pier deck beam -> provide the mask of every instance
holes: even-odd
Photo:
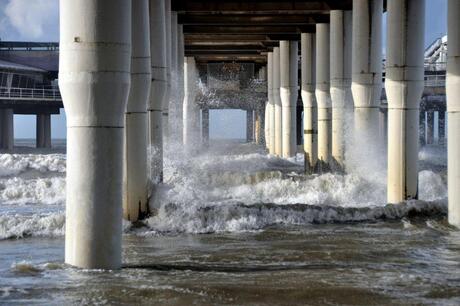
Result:
[[[331,110],[330,85],[330,34],[330,25],[325,23],[321,23],[316,25],[316,85],[315,94],[317,102],[318,112],[318,159],[316,168],[317,168],[321,171],[330,167],[329,166],[331,155],[331,136],[332,132],[331,125]]]
[[[387,46],[386,77],[385,86],[388,102],[388,203],[399,203],[409,199],[416,199],[418,195],[418,169],[417,165],[419,141],[418,133],[419,129],[419,112],[420,102],[424,86],[424,30],[425,0],[395,0],[388,2],[387,23]]]
[[[95,269],[117,269],[121,267],[122,217],[123,137],[124,115],[130,84],[131,38],[131,2],[122,0],[103,1],[83,0],[79,1],[60,1],[60,51],[59,84],[67,117],[67,162],[65,262],[76,267]]]
[[[49,114],[37,114],[36,117],[36,147],[39,148],[51,148],[51,115]]]
[[[378,150],[382,145],[382,141],[379,136],[379,109],[382,86],[382,26],[383,0],[353,0],[352,43],[352,83],[351,88],[354,104],[354,124],[353,145],[356,149],[355,152],[360,154],[359,159],[366,158],[376,158]]]
[[[315,33],[301,33],[301,94],[304,111],[304,115],[303,119],[304,123],[303,131],[304,135],[304,147],[305,169],[306,173],[312,173],[313,169],[317,162],[317,104],[315,96],[315,56]]]
[[[138,0],[132,2],[132,41],[131,64],[131,83],[125,115],[124,162],[123,181],[124,185],[123,196],[123,217],[129,221],[137,221],[140,217],[145,216],[148,212],[148,203],[147,199],[148,195],[147,150],[147,104],[150,95],[151,81],[151,74],[149,16],[149,0]]]
[[[163,118],[163,106],[166,104],[168,87],[167,70],[166,41],[166,34],[165,30],[166,22],[164,11],[165,11],[165,0],[150,0],[150,4],[149,8],[150,14],[150,36],[151,70],[152,76],[151,87],[151,91],[148,108],[149,140],[148,146],[150,171],[149,176],[152,183],[157,183],[163,181]]]
[[[448,120],[447,124],[448,132],[448,222],[456,227],[460,227],[460,132],[460,39],[460,1],[454,0],[449,0],[448,5],[448,28],[449,48],[447,62],[447,79],[446,83],[447,105],[447,112]]]
[[[330,78],[330,92],[332,103],[332,141],[331,148],[333,165],[340,170],[344,170],[345,150],[345,113],[351,102],[351,68],[352,20],[352,11],[332,10],[330,13],[330,67],[331,73]]]
[[[296,114],[298,90],[298,41],[280,41],[280,94],[282,106],[282,155],[284,158],[295,157],[297,150],[296,127]]]

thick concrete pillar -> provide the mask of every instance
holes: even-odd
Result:
[[[274,128],[273,126],[274,134],[274,147],[275,155],[282,156],[283,152],[282,125],[282,106],[280,94],[280,47],[274,47],[273,52],[273,66],[272,68],[273,78],[272,82],[273,86],[274,115]]]
[[[449,223],[457,227],[460,227],[460,132],[460,39],[460,1],[456,0],[449,0],[448,5],[448,44],[447,71],[446,92],[447,96],[448,136],[448,218]]]
[[[165,0],[150,0],[150,36],[151,68],[152,77],[150,98],[148,107],[149,143],[148,142],[150,172],[149,176],[152,183],[157,183],[162,181],[163,177],[163,133],[162,129],[163,113],[163,106],[166,104],[168,87],[167,78],[166,34],[165,28],[166,24],[165,13]]]
[[[36,117],[36,147],[39,148],[51,148],[51,115],[49,114],[37,114]]]
[[[429,144],[433,144],[434,142],[434,113],[436,113],[432,110],[430,110],[427,112],[427,116],[426,133],[426,143]]]
[[[176,125],[179,132],[177,135],[177,142],[181,144],[183,143],[182,136],[183,138],[183,111],[184,89],[184,58],[185,54],[184,49],[184,42],[183,25],[178,24],[177,27],[177,87],[178,85],[177,93],[178,97],[177,102],[177,121]]]
[[[382,86],[382,26],[383,0],[353,0],[352,43],[352,83],[351,87],[354,104],[354,141],[353,145],[356,149],[355,152],[360,155],[355,157],[359,159],[375,159],[382,142],[379,138],[379,109]]]
[[[315,77],[316,72],[315,35],[314,33],[301,33],[301,94],[304,110],[304,128],[303,126],[304,140],[305,170],[308,173],[312,173],[313,169],[317,162],[317,105],[315,95]]]
[[[2,109],[0,114],[1,116],[1,148],[5,150],[13,150],[14,144],[14,114],[13,109],[6,108],[8,109]]]
[[[209,147],[209,109],[205,108],[207,109],[202,109],[201,117],[202,121],[201,128],[202,126],[202,131],[201,135],[202,143],[205,148]]]
[[[166,43],[166,65],[167,87],[164,103],[162,107],[162,121],[163,143],[163,149],[167,143],[169,139],[169,105],[170,99],[172,95],[172,52],[171,13],[171,0],[165,0],[165,21]]]
[[[417,166],[418,154],[419,106],[424,86],[424,30],[425,0],[394,0],[387,3],[387,46],[386,75],[385,86],[388,102],[388,203],[399,203],[408,199],[414,199],[418,197],[418,170]]]
[[[284,158],[293,157],[296,155],[297,148],[296,133],[296,114],[298,82],[298,41],[280,41],[280,92],[282,107],[282,155]]]
[[[247,110],[246,113],[246,142],[251,143],[249,142],[253,142],[254,130],[254,111],[252,110]]]
[[[132,35],[131,66],[131,83],[125,115],[124,143],[123,200],[123,218],[129,221],[137,221],[139,218],[148,214],[148,184],[147,161],[147,134],[148,130],[147,117],[147,104],[150,96],[151,80],[150,41],[149,8],[149,0],[138,0],[132,2]]]
[[[183,131],[179,127],[180,120],[179,115],[183,113],[178,111],[179,105],[183,104],[178,102],[179,96],[178,71],[178,35],[177,12],[171,10],[171,78],[171,90],[169,100],[169,112],[168,116],[169,122],[169,138],[171,143],[176,143],[179,137],[178,135]]]
[[[273,86],[274,76],[274,72],[273,68],[274,60],[273,52],[268,52],[267,60],[268,58],[267,67],[267,76],[268,98],[268,107],[266,108],[267,120],[265,120],[265,125],[267,133],[266,134],[266,141],[268,145],[268,149],[270,154],[276,154],[275,147],[275,103]]]
[[[329,33],[330,29],[328,24],[323,23],[321,24],[316,24],[316,86],[315,95],[317,100],[318,114],[318,166],[319,170],[330,167],[329,166],[331,155],[331,136],[332,132],[331,125],[331,112],[330,83],[330,52],[329,43],[330,45]]]
[[[331,146],[332,158],[332,163],[339,169],[344,170],[345,148],[345,123],[346,111],[352,102],[351,95],[351,63],[352,59],[351,55],[352,45],[352,11],[332,10],[330,14],[330,91],[332,103],[332,142]]]
[[[200,133],[199,129],[200,123],[199,121],[200,117],[200,110],[195,101],[197,90],[197,86],[196,82],[197,76],[196,66],[194,57],[186,57],[184,64],[184,90],[183,115],[184,128],[183,135],[183,140],[185,149],[188,153],[193,154],[197,153],[198,147],[200,140]]]
[[[100,0],[81,0],[79,1],[60,1],[60,41],[59,84],[67,117],[67,162],[65,262],[71,265],[83,268],[100,269],[116,269],[121,267],[122,215],[123,137],[124,115],[130,84],[131,40],[131,2],[123,0],[104,1]]]

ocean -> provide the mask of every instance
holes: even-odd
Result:
[[[34,140],[17,140],[15,154],[0,154],[0,305],[72,305],[76,304],[117,305],[193,305],[460,305],[460,231],[447,224],[446,146],[426,146],[419,153],[419,199],[396,205],[386,205],[386,169],[384,153],[370,164],[349,160],[347,174],[332,173],[303,175],[303,157],[299,154],[293,159],[283,159],[268,155],[259,147],[239,141],[214,141],[209,150],[196,156],[182,156],[177,148],[171,148],[165,156],[165,184],[157,188],[150,204],[154,216],[134,224],[123,222],[123,269],[116,271],[88,270],[77,269],[64,264],[65,182],[66,163],[65,140],[53,140],[53,150],[38,150],[33,148]]]

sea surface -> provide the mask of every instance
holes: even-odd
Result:
[[[436,145],[425,147],[419,153],[419,199],[396,205],[386,205],[386,161],[384,153],[364,159],[346,161],[346,174],[334,173],[303,175],[303,158],[300,154],[291,160],[268,155],[259,147],[237,141],[214,141],[208,151],[194,156],[184,156],[178,148],[170,147],[165,162],[165,184],[158,188],[150,203],[154,215],[141,223],[123,222],[123,269],[117,271],[83,270],[64,265],[65,184],[66,161],[64,140],[53,141],[53,150],[38,150],[33,148],[33,140],[16,141],[15,154],[0,154],[0,305],[80,305],[85,304],[108,305],[269,305],[460,305],[460,232],[447,224],[446,148]]]

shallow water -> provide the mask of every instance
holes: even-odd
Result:
[[[166,162],[165,185],[158,189],[150,204],[155,215],[139,224],[124,223],[123,249],[125,267],[119,271],[100,271],[78,270],[63,264],[64,254],[65,155],[62,150],[36,152],[21,147],[18,154],[0,154],[0,304],[162,304],[225,304],[229,305],[254,304],[307,304],[390,305],[425,304],[456,305],[460,304],[460,233],[446,224],[445,148],[427,147],[420,154],[420,200],[398,205],[385,205],[385,173],[371,173],[367,176],[351,172],[345,174],[302,175],[302,157],[286,160],[267,155],[253,145],[229,143],[215,145],[210,152],[186,160],[180,156]]]

